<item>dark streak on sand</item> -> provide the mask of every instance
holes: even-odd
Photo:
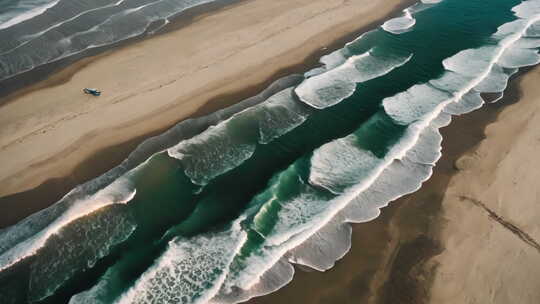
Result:
[[[78,185],[99,176],[120,163],[143,141],[159,134],[173,126],[171,125],[135,138],[129,139],[122,143],[107,148],[100,151],[76,166],[72,173],[68,176],[48,180],[34,189],[6,196],[0,197],[0,229],[14,224],[26,217],[53,204],[69,191]],[[277,72],[265,81],[261,83],[230,94],[216,96],[208,101],[200,108],[196,112],[193,117],[203,116],[257,94],[276,80],[287,75],[304,72],[318,65],[319,58],[327,53],[340,48],[346,43],[354,39],[363,33],[375,28],[391,17],[400,15],[402,10],[416,2],[416,0],[406,0],[394,9],[390,14],[328,44],[326,50],[318,50],[309,55],[304,62],[290,66]],[[250,0],[235,0],[233,5],[230,1],[218,1],[219,4],[209,4],[202,7],[198,7],[180,14],[165,31],[170,31],[187,25],[196,20],[204,13],[218,9],[232,9],[239,3]],[[107,52],[98,56],[82,59],[34,86],[29,90],[37,90],[45,87],[57,85],[67,81],[81,68],[102,56],[106,56]],[[21,94],[27,93],[29,89],[22,89],[0,100],[0,105],[15,99]],[[47,67],[46,76],[64,67],[66,63],[62,63],[58,66]],[[41,80],[44,76],[39,73],[33,81]],[[27,85],[27,80],[21,80],[21,85]],[[120,45],[128,45],[127,41]],[[0,88],[0,96],[4,95]]]
[[[508,221],[488,207],[481,201],[467,196],[459,196],[460,201],[468,201],[481,208],[488,214],[488,216],[498,223],[504,228],[511,232],[511,233],[515,235],[528,245],[540,252],[540,245],[534,238],[524,231],[517,226]]]

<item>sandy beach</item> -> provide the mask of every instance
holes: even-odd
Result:
[[[538,188],[539,172],[533,168],[540,167],[540,135],[538,128],[540,121],[540,90],[537,85],[540,80],[540,69],[536,68],[524,77],[521,83],[523,95],[519,102],[506,108],[499,116],[497,121],[486,128],[486,138],[477,148],[461,157],[455,162],[459,172],[452,179],[443,199],[442,226],[441,239],[446,250],[431,261],[439,265],[433,282],[432,299],[433,303],[538,303],[540,296],[537,279],[540,275],[540,221],[540,192]]]
[[[104,172],[120,162],[141,140],[193,115],[197,116],[239,101],[252,95],[280,76],[305,71],[307,60],[313,67],[315,58],[330,50],[331,42],[338,40],[337,48],[354,35],[378,24],[390,14],[397,14],[406,4],[402,1],[274,1],[252,0],[238,3],[196,18],[190,24],[151,39],[145,40],[80,61],[43,81],[5,98],[0,103],[0,157],[3,165],[0,174],[2,209],[17,205],[20,212],[0,212],[5,218],[1,220],[5,226],[52,203],[73,187]],[[104,93],[99,99],[81,93],[83,87],[99,87]],[[38,187],[44,183],[48,184],[25,195],[12,195]],[[96,153],[108,149],[96,158]]]
[[[0,99],[0,228],[8,226],[53,203],[78,184],[100,175],[119,163],[142,141],[185,119],[204,115],[252,96],[282,76],[302,72],[316,65],[318,58],[399,12],[413,1],[397,0],[386,1],[310,0],[282,1],[244,0],[184,21],[180,18],[166,33],[109,50],[99,55],[83,59],[22,90]],[[394,201],[373,221],[353,226],[352,247],[349,253],[327,272],[320,272],[297,268],[292,282],[273,294],[250,300],[250,304],[299,303],[319,304],[330,303],[394,304],[399,303],[504,303],[535,304],[539,302],[540,252],[540,192],[538,188],[540,156],[540,67],[520,72],[510,83],[503,99],[466,115],[455,117],[450,125],[441,130],[444,137],[442,155],[431,177],[419,191]],[[96,87],[104,92],[99,98],[84,95],[80,90],[85,87]]]
[[[536,68],[520,76],[511,83],[503,100],[454,119],[451,125],[443,129],[443,156],[435,168],[434,174],[418,192],[399,199],[383,210],[381,217],[369,223],[354,225],[352,250],[327,273],[297,271],[292,283],[276,293],[250,302],[254,304],[281,303],[287,300],[298,303],[335,303],[338,298],[340,303],[536,303],[540,297],[537,280],[540,273],[540,228],[537,220],[540,215],[538,184],[538,171],[529,169],[539,166],[537,156],[540,150],[538,130],[540,107],[540,91],[537,84],[540,80],[540,69]]]

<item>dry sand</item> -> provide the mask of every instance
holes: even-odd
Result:
[[[394,203],[375,221],[355,226],[352,251],[328,273],[298,272],[292,283],[275,294],[251,301],[258,303],[540,303],[540,251],[536,243],[540,240],[540,194],[539,190],[540,146],[540,68],[526,74],[520,83],[525,91],[519,103],[500,109],[518,95],[516,81],[505,100],[454,120],[450,127],[444,129],[443,156],[432,177],[421,190]],[[261,87],[277,76],[276,72],[304,60],[327,43],[389,13],[400,1],[275,1],[251,0],[200,18],[189,26],[79,63],[28,90],[0,108],[0,159],[2,163],[0,196],[32,188],[51,178],[70,175],[78,164],[103,148],[162,129],[196,112],[211,100],[210,109],[236,101],[230,97],[218,98],[251,86]],[[104,91],[103,97],[92,98],[81,95],[80,88],[94,85]],[[498,117],[497,121],[488,126],[484,136],[483,127]]]
[[[519,103],[508,107],[499,116],[497,121],[486,128],[486,138],[474,151],[463,156],[455,163],[461,171],[453,177],[443,199],[443,212],[444,224],[441,237],[445,251],[434,259],[439,265],[432,290],[432,303],[509,303],[532,304],[540,303],[540,199],[540,86],[540,69],[535,69],[524,77],[522,83],[523,95]]]
[[[540,245],[540,191],[538,186],[540,178],[540,109],[540,68],[536,68],[512,82],[503,100],[466,115],[454,118],[451,125],[443,129],[443,156],[434,171],[432,178],[417,192],[400,199],[384,209],[381,216],[374,221],[354,226],[352,250],[327,273],[297,271],[295,278],[288,286],[271,295],[252,300],[249,304],[300,303],[319,304],[341,303],[393,304],[426,303],[457,303],[464,304],[505,303],[540,304]]]
[[[26,94],[18,94],[0,108],[0,159],[3,167],[0,173],[0,197],[33,188],[50,179],[70,175],[78,164],[104,148],[160,130],[188,117],[210,101],[217,106],[224,106],[224,102],[215,98],[268,82],[280,71],[295,64],[301,63],[313,53],[337,38],[356,31],[363,26],[386,16],[405,1],[339,0],[283,0],[277,1],[251,0],[241,2],[198,18],[190,24],[168,33],[112,51],[91,60],[85,60],[26,90]],[[81,93],[83,87],[96,87],[104,92],[98,99]],[[240,100],[227,100],[228,104]]]

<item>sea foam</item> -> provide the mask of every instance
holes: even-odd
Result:
[[[328,213],[314,217],[300,211],[311,212],[311,208],[293,209],[294,218],[304,220],[303,227],[294,234],[280,239],[281,245],[274,241],[265,246],[261,246],[261,252],[251,255],[249,261],[244,264],[251,269],[244,271],[242,276],[233,275],[230,282],[225,281],[222,291],[225,295],[218,295],[217,299],[229,299],[229,303],[236,302],[226,295],[241,295],[242,300],[262,293],[260,286],[264,286],[264,278],[273,268],[264,265],[287,261],[320,270],[325,270],[332,266],[335,260],[341,258],[350,246],[350,230],[345,223],[367,221],[378,215],[381,208],[402,195],[416,191],[431,174],[432,168],[439,157],[442,138],[438,129],[449,124],[452,115],[460,115],[478,108],[484,103],[477,89],[501,90],[515,70],[509,70],[504,77],[502,67],[516,67],[500,61],[507,56],[516,53],[515,48],[522,48],[520,41],[528,28],[539,19],[538,15],[527,15],[532,17],[517,31],[502,39],[496,46],[463,51],[445,61],[446,74],[431,84],[417,86],[409,90],[405,99],[399,94],[384,101],[385,109],[399,123],[408,124],[407,130],[400,141],[393,146],[385,158],[379,160],[380,166],[376,166],[376,158],[372,156],[368,171],[373,170],[373,174],[361,178],[355,185],[348,180],[343,180],[343,174],[337,174],[333,181],[344,186],[345,191],[333,201],[330,208],[321,210]],[[354,147],[356,142],[345,139],[326,144],[336,147],[335,155],[339,158],[342,154],[339,147],[345,145]],[[418,105],[413,116],[399,107],[406,107],[417,98],[426,101],[428,105]],[[320,165],[315,165],[316,170],[322,171],[319,176],[327,175],[325,179],[332,180],[332,173],[330,169]],[[361,165],[365,162],[351,159],[345,162],[346,166]],[[301,202],[307,198],[300,195],[297,204],[313,205],[309,200]],[[436,96],[438,103],[424,98],[426,92],[431,96]],[[452,85],[441,85],[441,79],[452,80]],[[534,64],[535,60],[519,60],[525,65]],[[281,215],[278,220],[290,221],[292,217]],[[324,164],[324,158],[318,161],[315,155],[313,161]],[[251,294],[249,289],[258,286],[257,291]],[[530,58],[535,58],[534,52],[529,52]],[[319,186],[316,179],[310,182]],[[492,80],[494,84],[487,84],[488,79]],[[310,219],[314,220],[311,224],[305,223]],[[233,289],[231,285],[244,290]],[[320,185],[328,185],[327,180]],[[248,265],[257,265],[254,269]],[[289,276],[282,281],[289,281]],[[323,152],[324,147],[317,150]]]
[[[505,89],[510,75],[516,72],[516,68],[539,62],[536,40],[540,14],[530,14],[539,7],[530,0],[515,8],[516,15],[524,19],[501,26],[491,38],[494,42],[479,48],[464,50],[442,61],[445,73],[423,83],[416,84],[393,96],[385,98],[379,111],[353,133],[327,142],[276,174],[262,193],[254,197],[242,215],[225,230],[208,232],[191,237],[176,237],[170,243],[163,254],[117,302],[149,301],[158,298],[164,301],[183,303],[234,303],[274,291],[289,282],[294,274],[293,263],[323,271],[331,268],[350,248],[351,223],[365,222],[377,217],[381,209],[397,198],[417,190],[431,175],[433,167],[441,155],[442,138],[438,129],[449,124],[453,115],[460,115],[481,107],[484,101],[479,93],[488,92],[500,93]],[[268,101],[257,109],[264,111],[261,120],[252,121],[253,145],[266,145],[304,122],[304,114],[295,107],[309,112],[334,106],[352,94],[348,87],[387,74],[410,60],[412,55],[384,58],[373,47],[354,57],[348,48],[362,48],[369,34],[343,48],[323,58],[323,67],[307,76],[303,83],[296,87],[297,82],[275,90],[253,103]],[[139,148],[137,153],[169,149],[173,157],[178,145],[183,145],[182,153],[188,150],[186,143],[198,147],[210,139],[219,141],[230,136],[231,131],[220,132],[236,119],[247,120],[245,107],[233,113],[213,118],[197,127],[189,125],[202,133],[199,137],[187,136],[177,129],[168,135]],[[36,253],[27,245],[34,242],[32,219],[0,233],[8,243],[3,248],[1,259],[7,257],[7,268],[18,260],[9,258],[31,256]],[[380,132],[381,139],[389,127],[400,129],[401,135],[381,153],[361,140],[364,131]],[[55,224],[72,204],[51,214],[41,213],[48,220],[39,221],[38,238],[54,230],[46,227],[69,228],[73,220],[82,219],[88,215],[71,217],[62,225]],[[92,303],[99,292],[102,280],[94,288],[73,297],[72,302]],[[134,167],[124,164],[122,168],[106,176],[115,179]],[[288,98],[296,95],[303,102],[288,107]],[[24,231],[11,239],[6,232],[18,232],[17,227]],[[62,268],[44,264],[53,274]],[[221,169],[207,175],[213,178],[225,172]],[[21,254],[13,254],[18,245],[25,248]],[[37,288],[35,299],[45,295]],[[337,97],[326,94],[326,90],[333,90]]]
[[[323,109],[339,103],[350,96],[355,92],[357,84],[380,77],[389,73],[393,70],[404,65],[412,58],[412,54],[407,56],[397,57],[387,57],[375,54],[372,50],[363,54],[349,57],[346,61],[335,67],[320,74],[307,79],[294,90],[297,95],[304,103],[318,109]],[[326,66],[329,68],[335,64],[337,55],[333,55],[335,58],[327,57],[326,60],[332,61]]]

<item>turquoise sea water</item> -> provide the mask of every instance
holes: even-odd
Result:
[[[404,16],[390,21],[321,59],[321,65],[302,76],[291,76],[277,82],[260,95],[205,119],[184,122],[157,138],[148,141],[119,166],[105,175],[75,189],[55,205],[0,232],[0,303],[233,303],[274,291],[291,281],[294,271],[291,263],[322,270],[329,269],[350,247],[351,223],[368,221],[378,216],[380,209],[396,198],[416,190],[429,177],[440,154],[441,137],[437,129],[450,123],[452,115],[462,115],[483,105],[482,92],[503,93],[509,77],[520,67],[537,64],[540,60],[540,0],[443,0],[420,3],[406,10]]]

